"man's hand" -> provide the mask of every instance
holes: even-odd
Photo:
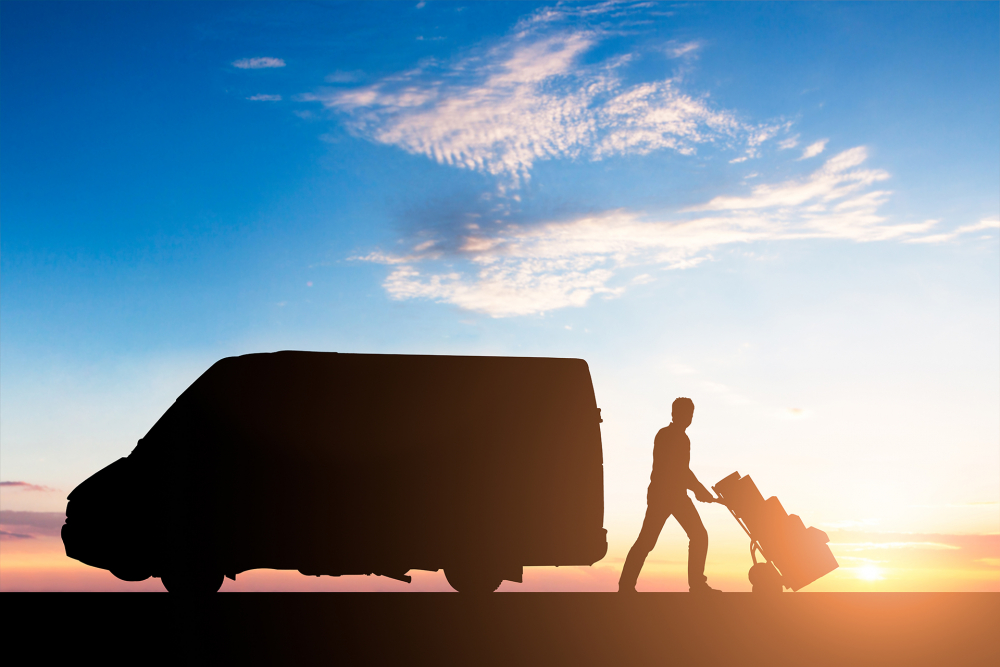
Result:
[[[696,499],[702,502],[707,503],[716,502],[719,500],[713,496],[710,492],[703,488],[694,490]]]

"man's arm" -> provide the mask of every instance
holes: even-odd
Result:
[[[716,500],[715,496],[708,491],[700,482],[689,468],[687,478],[687,488],[694,492],[696,499],[702,502],[713,502]]]

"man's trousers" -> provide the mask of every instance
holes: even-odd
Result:
[[[706,584],[704,572],[708,546],[708,534],[692,501],[686,494],[667,497],[658,496],[650,492],[647,497],[647,509],[640,533],[635,543],[629,552],[622,572],[619,584],[620,589],[633,589],[648,554],[654,547],[667,518],[673,515],[685,531],[689,539],[688,564],[688,587],[697,587]]]

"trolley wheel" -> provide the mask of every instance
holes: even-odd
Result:
[[[752,592],[757,593],[775,594],[782,592],[782,580],[781,576],[770,562],[758,563],[752,566],[749,571],[749,579],[752,585]]]

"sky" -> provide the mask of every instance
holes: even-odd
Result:
[[[575,357],[588,361],[602,417],[608,556],[591,568],[528,568],[523,585],[505,582],[500,590],[615,590],[622,563],[642,524],[654,437],[677,395],[695,400],[691,468],[708,487],[737,469],[806,523],[828,532],[840,568],[804,590],[1000,590],[1000,3],[567,3],[495,2],[265,3],[7,2],[0,8],[0,590],[157,590],[158,580],[130,584],[65,557],[58,534],[68,493],[88,476],[129,452],[178,395],[218,358],[288,349],[368,353]],[[749,590],[747,537],[723,506],[698,505],[710,535],[708,583],[726,590]],[[442,573],[417,573],[411,586],[379,577],[308,578],[289,572],[253,571],[222,590],[448,590]],[[685,590],[686,537],[670,519],[639,580],[639,590]]]

